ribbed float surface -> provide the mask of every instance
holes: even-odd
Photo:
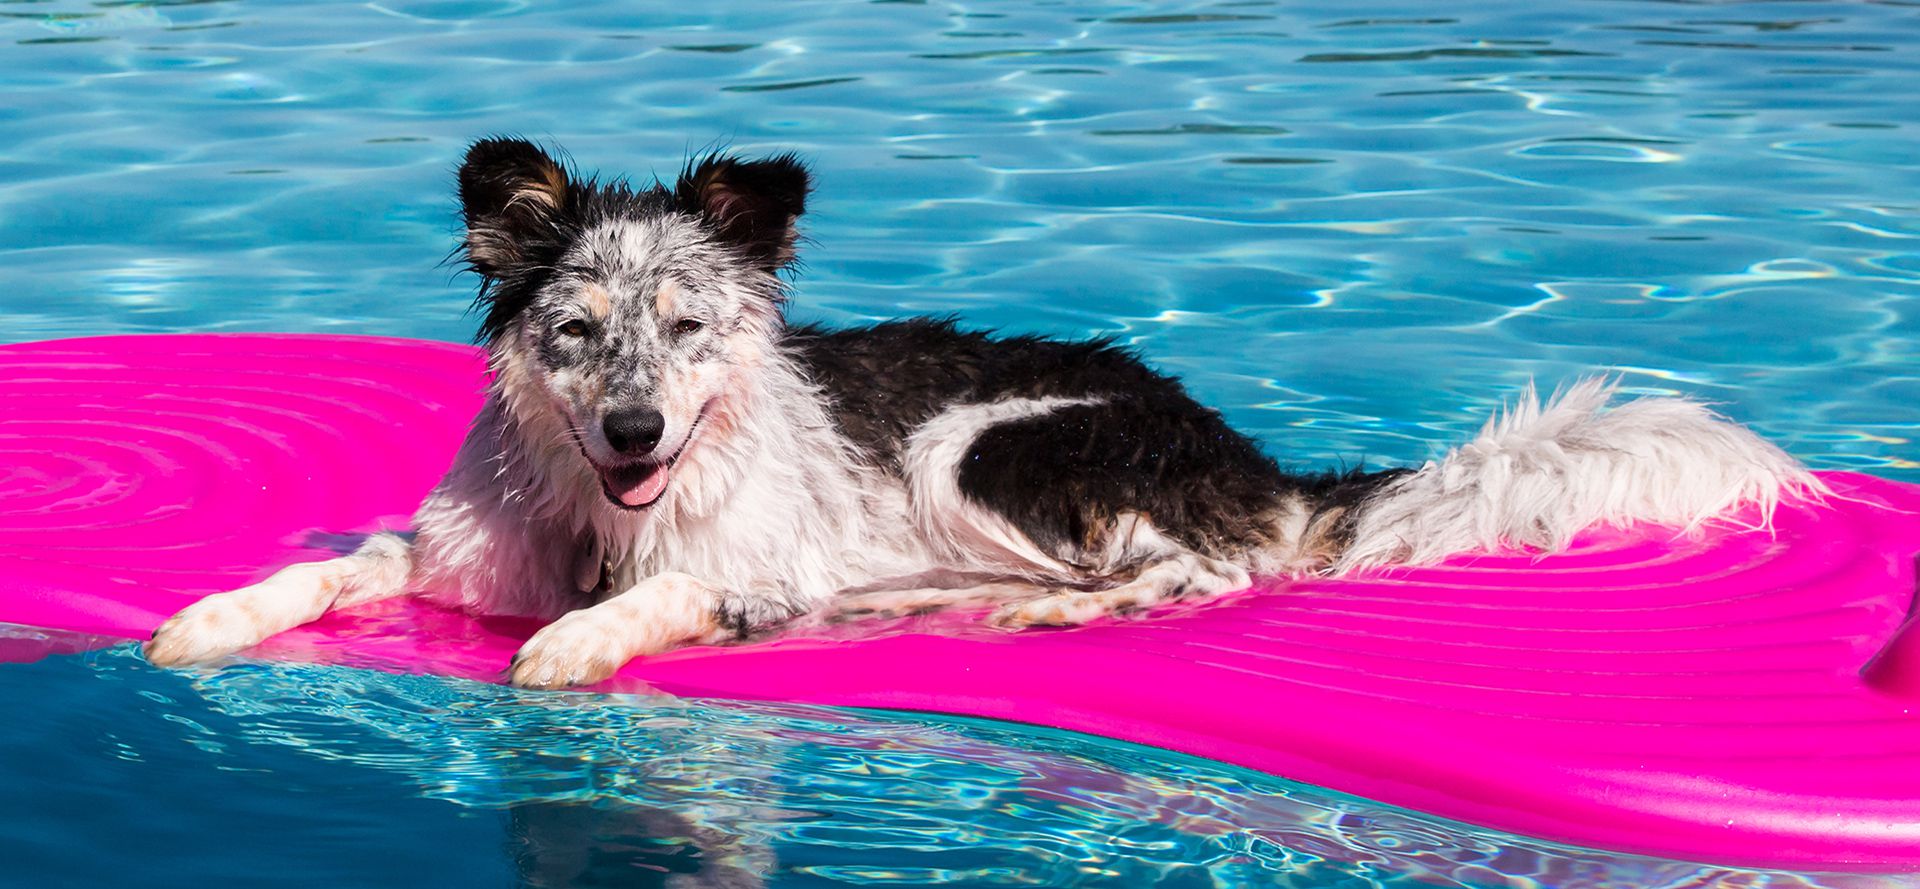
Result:
[[[1772,534],[1721,526],[1689,540],[1659,528],[1594,531],[1550,559],[1506,552],[1364,579],[1281,583],[1226,601],[1077,629],[1001,634],[956,614],[881,626],[843,626],[740,647],[689,649],[631,665],[609,688],[649,686],[677,694],[940,711],[1041,723],[1178,749],[1449,817],[1587,845],[1729,863],[1817,868],[1920,869],[1920,634],[1900,634],[1913,602],[1920,488],[1857,475],[1826,474],[1840,498],[1782,509]],[[197,335],[106,338],[0,347],[0,621],[139,638],[194,597],[253,581],[288,562],[325,557],[364,532],[403,523],[448,464],[480,399],[485,365],[473,348],[411,341],[311,336]],[[532,624],[475,618],[398,601],[280,635],[259,652],[494,680]]]

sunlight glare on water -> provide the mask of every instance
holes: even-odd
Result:
[[[292,875],[289,885],[577,885],[754,886],[894,885],[1182,887],[1321,887],[1408,886],[1876,889],[1903,884],[1885,878],[1764,873],[1594,853],[1459,825],[1191,757],[1051,730],[983,721],[779,705],[682,701],[618,695],[533,693],[489,685],[327,666],[249,662],[183,673],[155,670],[127,645],[0,669],[0,694],[14,720],[36,732],[0,734],[0,812],[37,812],[21,829],[36,838],[7,864],[30,885],[105,883],[135,865],[148,885],[239,885],[262,873]],[[0,628],[0,652],[67,642],[35,630]],[[94,848],[91,837],[115,837],[112,849]]]
[[[513,132],[566,147],[581,168],[650,179],[705,148],[802,152],[817,174],[793,314],[830,323],[947,312],[976,327],[1120,338],[1300,466],[1419,461],[1467,433],[1519,386],[1611,370],[1632,390],[1707,398],[1814,464],[1919,482],[1915,331],[1920,321],[1920,8],[1910,3],[1235,1],[1193,5],[911,1],[652,4],[394,0],[364,4],[0,0],[0,258],[0,342],[125,332],[316,331],[467,340],[472,282],[443,262],[458,234],[451,173],[469,140]],[[15,629],[0,690],[15,729],[0,736],[0,833],[13,839],[0,884],[55,885],[137,877],[146,885],[561,885],[849,885],[1870,887],[1900,880],[1760,873],[1586,852],[1433,820],[1195,759],[1027,727],[844,711],[522,692],[426,677],[254,662],[186,674],[149,670],[126,647],[31,660],[49,641]]]

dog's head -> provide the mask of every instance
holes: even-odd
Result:
[[[596,473],[610,502],[629,510],[651,506],[668,487],[673,464],[698,438],[703,418],[727,392],[733,377],[765,356],[779,330],[785,287],[776,274],[791,261],[808,185],[806,169],[790,154],[753,162],[715,153],[688,164],[676,183],[635,190],[623,182],[583,181],[533,144],[517,139],[486,139],[471,146],[458,176],[465,223],[464,257],[483,280],[477,304],[485,314],[480,333],[503,377],[511,373],[517,410],[555,411]]]

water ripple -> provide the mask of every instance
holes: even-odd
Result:
[[[952,311],[971,324],[1054,334],[1120,336],[1300,467],[1422,460],[1467,433],[1517,387],[1613,368],[1637,389],[1705,397],[1813,463],[1920,481],[1920,257],[1920,172],[1910,138],[1920,123],[1920,23],[1911,5],[1759,3],[1730,7],[1645,0],[1554,5],[1486,0],[1435,10],[1399,0],[1177,6],[832,0],[818,4],[537,4],[508,0],[391,0],[361,5],[0,1],[6,104],[0,111],[0,340],[154,331],[299,330],[468,339],[471,283],[440,264],[459,228],[450,172],[467,140],[516,131],[565,144],[583,167],[645,176],[672,171],[701,146],[802,151],[819,177],[795,313],[830,322]],[[910,775],[935,767],[927,738],[880,719],[849,733],[814,724],[808,737],[912,736],[906,760],[832,754],[813,771],[770,740],[703,749],[687,730],[734,732],[720,715],[560,708],[494,690],[251,669],[198,690],[116,667],[75,679],[69,666],[57,694],[16,686],[14,709],[97,742],[65,774],[108,776],[140,789],[180,766],[179,799],[230,789],[224,832],[294,819],[324,838],[370,840],[304,806],[264,804],[228,777],[269,774],[276,789],[360,802],[370,817],[428,817],[390,786],[363,793],[340,776],[387,776],[431,801],[513,815],[516,849],[540,848],[593,815],[568,801],[640,799],[653,792],[645,774],[608,767],[620,749],[689,764],[673,785],[745,820],[738,833],[810,850],[789,860],[795,884],[847,875],[921,882],[939,874],[792,838],[854,826],[867,843],[913,843],[878,797],[914,798]],[[1057,832],[994,835],[1003,865],[958,857],[935,868],[960,882],[1132,872],[1119,850],[1149,849],[1145,881],[1184,886],[1194,861],[1224,861],[1265,879],[1392,882],[1388,864],[1475,885],[1601,885],[1605,869],[1521,842],[1452,838],[1460,858],[1402,856],[1334,802],[1312,817],[1261,800],[1298,798],[1246,776],[1193,776],[1147,754],[1075,753],[1034,765],[1027,740],[993,746],[967,734],[981,776],[939,783],[974,811],[1068,818]],[[864,775],[866,802],[826,812],[790,782]],[[51,702],[142,684],[180,704],[159,719],[144,696],[66,715]],[[449,858],[395,847],[394,880],[445,885]],[[671,871],[680,852],[639,842],[648,814],[631,814],[623,852]],[[163,861],[198,835],[145,821],[120,835],[168,838],[145,852]],[[1055,793],[987,768],[1099,774]],[[92,811],[150,810],[133,790],[91,786]],[[947,849],[980,828],[927,800]],[[35,787],[34,810],[61,792],[45,775],[8,773],[0,788]],[[1617,885],[1689,885],[1686,870],[1635,874]],[[356,884],[350,863],[314,855],[314,873]],[[741,749],[764,754],[781,769],[723,768]],[[301,772],[287,756],[342,763],[342,771]],[[51,754],[42,743],[10,758],[25,771]],[[1216,819],[1180,821],[1174,800],[1190,800]],[[300,714],[295,686],[310,683],[322,701]],[[83,844],[30,843],[40,861]],[[1166,794],[1128,771],[1185,781]],[[1148,835],[1120,815],[1149,805]],[[204,883],[243,883],[256,874],[214,873]]]
[[[1072,734],[971,720],[900,716],[799,706],[729,704],[613,695],[529,693],[493,686],[329,667],[248,662],[185,673],[156,671],[122,647],[0,669],[0,693],[15,718],[80,741],[71,748],[22,754],[20,735],[0,737],[0,804],[54,791],[70,798],[109,793],[125,769],[142,776],[141,794],[168,802],[168,855],[138,865],[148,882],[184,886],[256,860],[230,837],[232,808],[247,797],[210,795],[194,783],[210,773],[245,775],[244,784],[297,795],[330,787],[324,808],[287,807],[270,827],[287,835],[344,822],[384,846],[492,833],[503,857],[466,856],[439,882],[474,883],[486,868],[510,867],[525,885],[567,885],[658,867],[690,875],[684,886],[812,885],[823,878],[858,885],[1306,886],[1817,887],[1860,889],[1889,885],[1880,879],[1743,871],[1588,852],[1445,822],[1206,761]],[[144,839],[79,855],[75,836],[106,832],[145,813],[42,808],[37,830],[68,839],[9,867],[67,859],[70,878],[120,866],[148,848]],[[277,858],[273,867],[301,884],[390,882],[389,861],[291,849],[295,862],[331,855],[312,878]],[[16,661],[26,646],[71,650],[86,641],[10,628],[0,640]],[[114,772],[78,767],[99,754],[126,765]],[[39,693],[46,686],[77,689],[65,700]]]

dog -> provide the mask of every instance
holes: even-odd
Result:
[[[1543,401],[1529,389],[1470,442],[1419,468],[1293,474],[1169,378],[1110,340],[1073,341],[966,331],[948,319],[910,319],[838,330],[783,321],[810,175],[793,154],[751,160],[719,152],[691,160],[670,186],[584,178],[527,140],[490,137],[471,144],[457,175],[466,235],[457,252],[481,281],[475,305],[492,375],[486,399],[450,469],[413,516],[414,537],[378,533],[346,557],[288,567],[259,584],[198,600],[161,626],[144,649],[152,663],[172,666],[224,656],[329,612],[411,592],[475,612],[549,618],[507,668],[514,685],[553,688],[598,683],[636,656],[745,637],[811,614],[981,605],[997,626],[1074,625],[1180,598],[1200,599],[1246,588],[1254,575],[1342,574],[1506,545],[1555,551],[1590,524],[1645,522],[1693,528],[1749,504],[1764,525],[1783,499],[1822,494],[1820,481],[1777,447],[1692,400],[1648,397],[1609,407],[1613,386],[1589,379]]]

